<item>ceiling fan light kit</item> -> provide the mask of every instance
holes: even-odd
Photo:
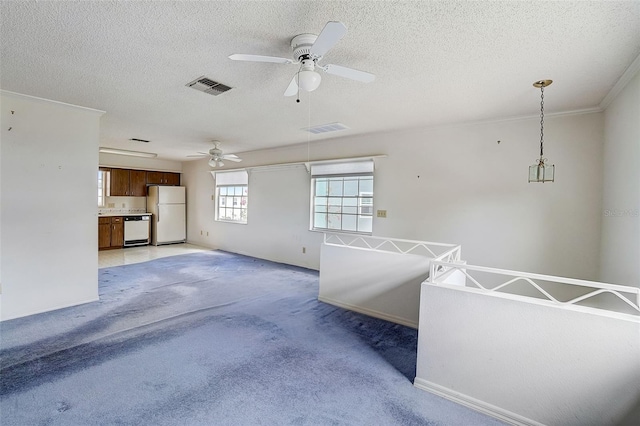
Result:
[[[211,142],[215,145],[207,153],[201,152],[195,155],[190,155],[187,157],[199,157],[210,156],[208,163],[211,168],[222,167],[225,165],[224,161],[239,162],[243,160],[234,154],[224,154],[220,147],[220,141],[215,140]]]
[[[224,166],[224,162],[222,161],[214,159],[216,158],[211,158],[208,163],[210,167],[214,168],[216,167],[220,167]]]
[[[297,83],[300,89],[310,92],[316,90],[319,86],[321,82],[321,76],[317,72],[310,70],[303,70],[298,73],[298,79]]]
[[[339,41],[343,38],[347,31],[346,27],[341,22],[329,21],[318,36],[306,33],[295,36],[291,41],[291,48],[293,52],[293,60],[291,59],[260,55],[242,54],[232,54],[228,58],[238,61],[262,62],[300,65],[300,69],[293,78],[285,91],[283,96],[293,96],[297,94],[299,89],[310,92],[316,90],[321,82],[321,76],[315,69],[319,69],[326,73],[366,83],[374,81],[375,75],[343,66],[330,64],[322,66],[317,63]]]
[[[546,159],[543,154],[544,124],[544,88],[552,84],[553,80],[541,80],[533,83],[533,86],[541,89],[540,118],[540,157],[535,164],[529,167],[529,183],[534,182],[539,182],[543,183],[548,182],[554,182],[555,169],[555,165],[548,165]]]

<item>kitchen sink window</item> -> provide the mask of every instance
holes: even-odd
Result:
[[[110,177],[110,172],[107,170],[99,170],[97,176],[97,187],[98,203],[98,207],[105,207],[106,197],[109,193]]]
[[[216,193],[215,220],[220,221],[246,224],[248,215],[248,173],[244,170],[239,171],[221,172],[213,172],[216,182]]]

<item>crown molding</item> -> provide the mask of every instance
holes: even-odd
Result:
[[[618,80],[613,87],[609,92],[603,99],[599,105],[602,110],[606,109],[610,104],[617,96],[626,86],[629,82],[640,70],[640,54],[631,64]]]
[[[106,111],[71,104],[52,100],[47,99],[5,90],[0,90],[0,94],[14,98],[25,99],[43,103],[54,104],[61,106],[77,109],[97,114],[102,115],[106,113]]]

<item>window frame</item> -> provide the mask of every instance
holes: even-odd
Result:
[[[214,202],[214,221],[218,222],[240,224],[246,225],[248,221],[249,189],[249,172],[245,169],[234,169],[236,170],[218,171],[210,171],[215,181]],[[233,194],[228,194],[228,188],[234,188]],[[234,219],[237,210],[239,219]],[[224,216],[221,213],[221,209],[225,209]],[[231,213],[230,219],[226,214]],[[227,205],[227,201],[230,201],[230,205]],[[237,198],[238,205],[235,204]]]
[[[248,224],[248,184],[230,184],[226,185],[216,185],[215,204],[215,221],[229,223],[244,224]],[[241,218],[244,210],[244,219],[237,220],[233,219],[223,218],[220,217],[220,211],[221,207],[227,210],[232,209],[232,218],[234,216],[233,212],[239,209]],[[240,207],[235,207],[235,204],[227,207],[226,202],[229,198],[232,198],[232,203],[236,203],[235,202],[235,198],[239,198]],[[234,188],[234,195],[227,194],[221,194],[223,187],[226,193],[229,188]],[[237,188],[241,188],[239,196],[235,194]],[[224,206],[221,206],[222,197],[224,197]],[[246,192],[242,190],[246,188]],[[243,205],[243,198],[244,200],[244,208]]]
[[[310,231],[323,232],[334,232],[364,235],[373,235],[374,209],[374,176],[373,172],[368,173],[344,173],[328,175],[319,175],[311,176],[310,191]],[[332,179],[342,179],[342,194],[338,196],[337,195],[329,196],[329,188],[327,187],[327,195],[319,197],[327,199],[327,207],[326,212],[316,212],[316,198],[318,198],[317,191],[317,184],[319,180],[326,180],[327,184]],[[335,214],[340,214],[340,229],[329,228],[329,198],[340,199],[340,212]],[[350,178],[358,178],[358,195],[344,195],[344,182]],[[344,215],[351,216],[355,216],[355,222],[356,230],[344,230],[342,225]],[[355,207],[356,213],[344,213],[343,211],[345,198],[357,200],[355,206],[345,206],[348,207]],[[369,217],[371,221],[371,229],[366,231],[358,230],[361,217]],[[320,214],[326,213],[327,217],[327,227],[321,227],[316,225],[316,213]],[[370,178],[371,182],[371,191],[360,191],[360,178]],[[362,208],[370,206],[371,210],[371,214],[362,214]],[[361,202],[364,200],[371,200],[370,204]]]

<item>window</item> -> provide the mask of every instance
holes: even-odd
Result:
[[[215,220],[220,221],[242,223],[247,223],[248,200],[248,176],[246,171],[221,172],[213,172],[216,182],[216,193]]]
[[[364,161],[366,162],[325,164],[312,165],[312,206],[311,229],[316,230],[322,230],[364,233],[370,234],[372,230],[373,216],[373,161]]]
[[[109,193],[110,185],[110,171],[106,170],[99,170],[97,176],[97,187],[98,203],[98,207],[105,207],[106,197]]]
[[[246,223],[247,219],[248,185],[239,185],[237,186],[217,186],[218,197],[217,220],[224,221],[228,221]]]

